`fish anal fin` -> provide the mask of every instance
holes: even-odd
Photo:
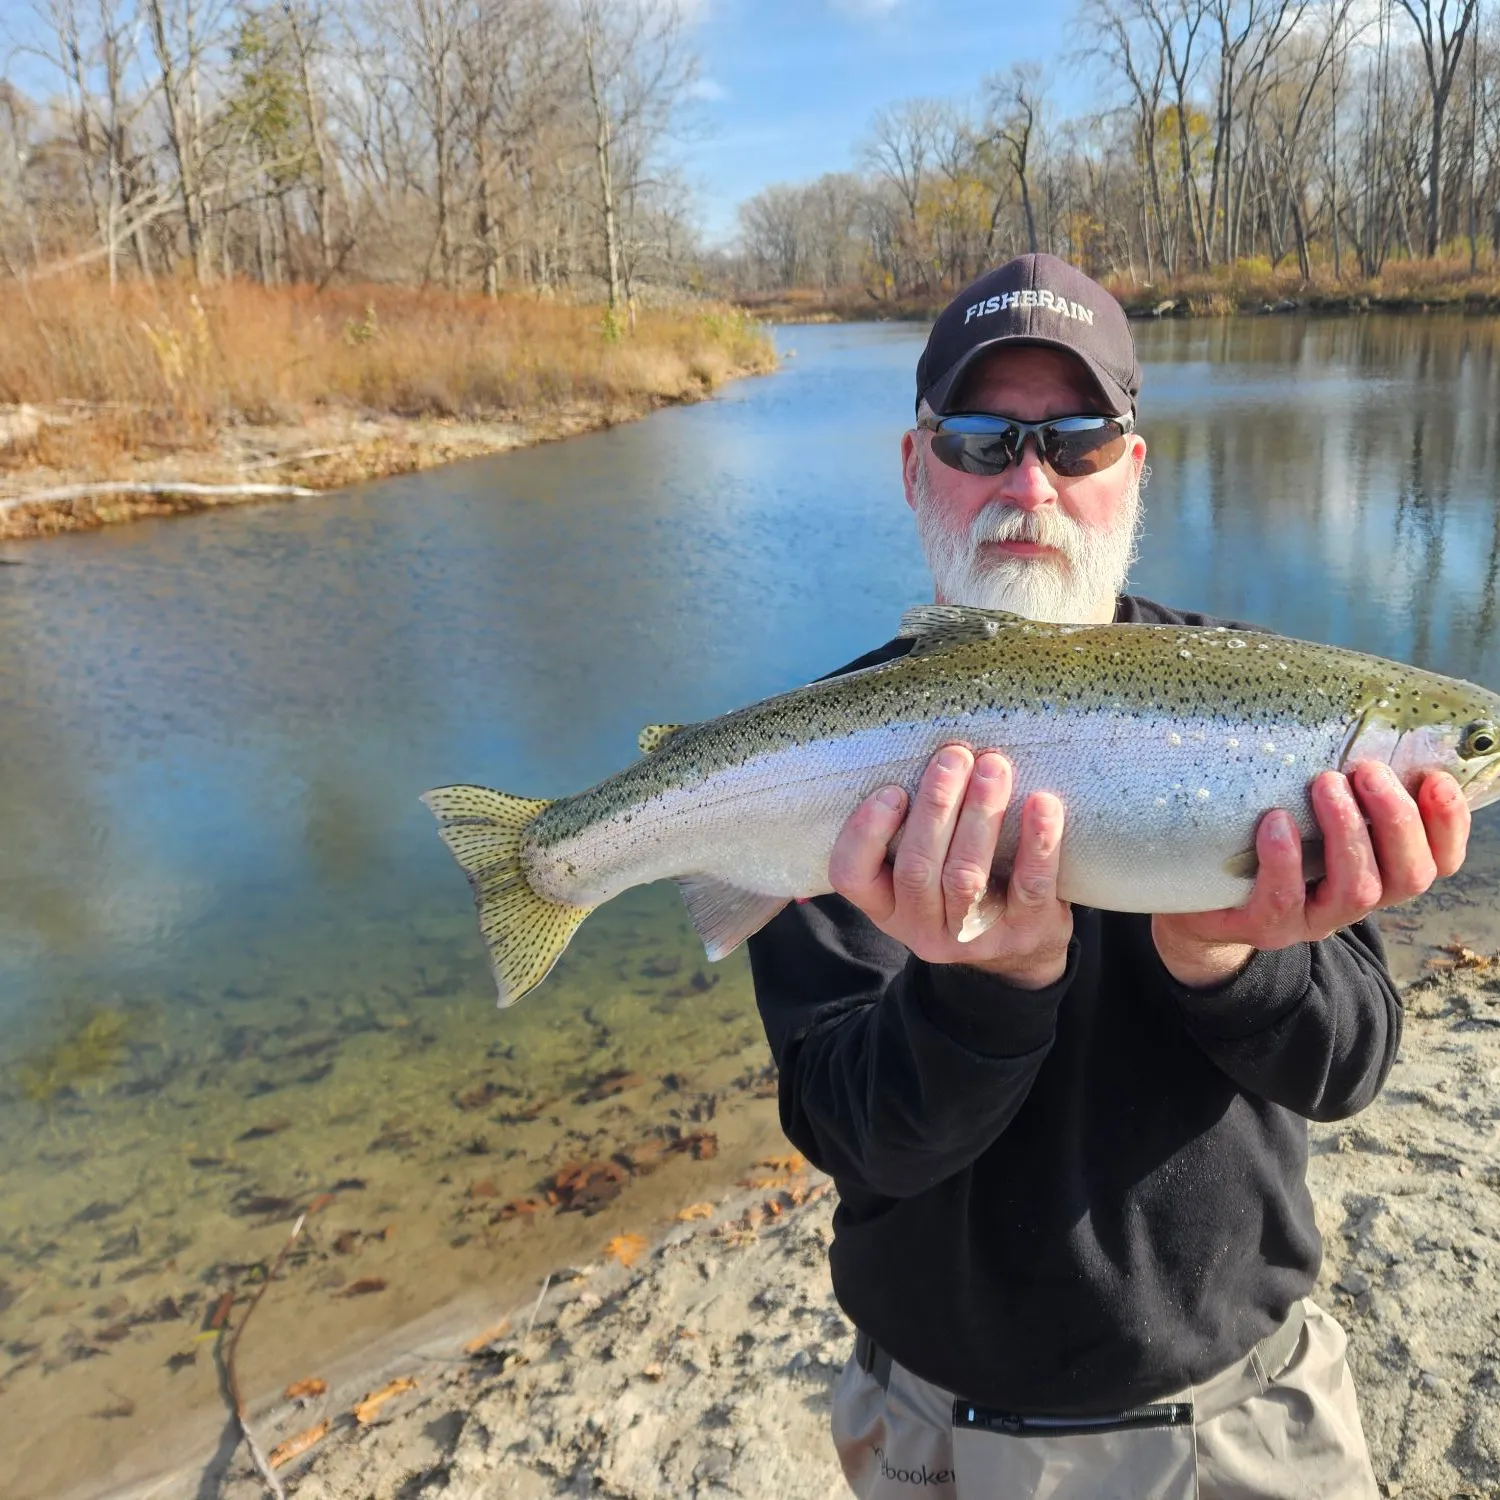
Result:
[[[903,612],[897,636],[916,640],[914,652],[951,643],[991,639],[1004,628],[1035,625],[1021,616],[1005,612],[957,605],[930,604],[913,607]]]
[[[1325,849],[1322,838],[1302,841],[1303,878],[1308,882],[1322,878],[1326,873]],[[1223,863],[1223,872],[1233,877],[1253,880],[1259,872],[1259,860],[1255,848],[1251,847],[1232,856]]]
[[[557,902],[539,895],[530,885],[522,859],[522,838],[530,823],[550,804],[545,800],[520,798],[479,786],[449,786],[428,791],[421,799],[437,817],[440,834],[469,880],[497,986],[500,1007],[512,1005],[545,978],[591,909]]]
[[[678,723],[649,724],[640,731],[637,740],[638,750],[644,755],[648,755],[658,750],[669,740],[683,730],[694,726]]]
[[[713,877],[688,875],[677,880],[694,927],[703,941],[707,955],[712,960],[723,958],[761,928],[787,904],[789,897],[771,896],[747,890]]]

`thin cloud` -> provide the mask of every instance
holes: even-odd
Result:
[[[689,85],[688,92],[689,97],[702,102],[715,103],[729,99],[729,91],[720,83],[711,77],[704,77],[695,80]]]
[[[901,3],[901,0],[831,0],[834,9],[855,19],[872,20],[884,19],[892,14]]]

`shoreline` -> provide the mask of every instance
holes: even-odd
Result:
[[[1252,317],[1298,314],[1318,316],[1401,315],[1500,316],[1500,292],[1464,291],[1454,296],[1454,288],[1433,288],[1424,292],[1394,292],[1387,294],[1352,291],[1301,290],[1290,294],[1265,288],[1239,294],[1231,287],[1193,286],[1114,292],[1131,321],[1241,316]],[[771,326],[873,322],[931,323],[946,304],[946,299],[909,299],[886,302],[872,298],[863,303],[849,297],[823,301],[768,298],[742,303],[748,314]]]
[[[227,426],[216,434],[213,448],[180,451],[157,459],[134,457],[125,473],[99,478],[76,470],[24,469],[0,477],[0,543],[36,540],[147,518],[203,513],[228,506],[307,498],[357,484],[562,440],[634,421],[671,406],[691,405],[710,398],[728,381],[773,372],[776,364],[758,362],[728,369],[722,380],[674,395],[646,394],[630,400],[575,402],[543,416],[524,413],[484,420],[402,418],[394,415],[369,416],[335,407],[296,423]],[[35,408],[20,408],[30,421],[46,422],[50,414]],[[63,489],[93,493],[51,494]]]
[[[500,1325],[392,1341],[404,1351],[328,1374],[329,1391],[307,1401],[276,1398],[252,1404],[251,1420],[263,1450],[322,1432],[277,1475],[301,1500],[413,1500],[501,1492],[527,1500],[575,1494],[583,1484],[620,1500],[697,1493],[831,1500],[845,1492],[825,1427],[833,1388],[851,1346],[852,1329],[833,1300],[826,1261],[833,1196],[829,1182],[793,1156],[771,1160],[762,1176],[678,1215],[674,1226],[627,1265],[606,1256],[584,1268],[559,1268]],[[1380,1099],[1354,1119],[1311,1127],[1310,1180],[1326,1261],[1313,1294],[1347,1328],[1364,1423],[1382,1493],[1424,1500],[1492,1491],[1500,1472],[1500,1175],[1486,1144],[1500,1115],[1500,959],[1462,953],[1451,968],[1408,985],[1402,1052]],[[168,1500],[196,1492],[202,1464],[120,1492],[117,1500]],[[224,1500],[256,1500],[266,1492],[240,1444],[221,1483]]]

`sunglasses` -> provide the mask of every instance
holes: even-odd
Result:
[[[1039,423],[1028,423],[992,414],[976,413],[941,416],[924,414],[917,427],[930,432],[933,455],[950,468],[975,475],[994,476],[1020,461],[1028,437],[1036,440],[1039,456],[1057,475],[1070,478],[1091,475],[1115,463],[1125,451],[1127,436],[1135,429],[1133,416],[1110,417],[1089,415],[1063,417]]]

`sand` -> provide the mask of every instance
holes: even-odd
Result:
[[[763,1167],[764,1178],[714,1204],[711,1217],[683,1220],[628,1268],[609,1259],[553,1277],[528,1335],[533,1305],[510,1309],[510,1327],[470,1345],[457,1335],[331,1381],[327,1394],[304,1405],[282,1400],[253,1415],[266,1448],[328,1419],[328,1435],[280,1471],[289,1491],[305,1500],[431,1500],[440,1497],[600,1495],[635,1500],[671,1495],[738,1495],[810,1500],[846,1493],[825,1432],[831,1392],[853,1336],[831,1295],[825,1262],[834,1198],[827,1182],[794,1161]],[[1403,1052],[1379,1101],[1355,1120],[1313,1128],[1312,1182],[1327,1258],[1315,1295],[1347,1327],[1368,1438],[1383,1493],[1428,1499],[1500,1495],[1500,1170],[1493,1148],[1500,1107],[1500,965],[1479,958],[1411,985]],[[221,1493],[233,1500],[264,1494],[241,1448],[228,1465]],[[396,1377],[412,1380],[359,1424],[349,1412],[361,1397]],[[202,1467],[146,1492],[197,1493]]]

